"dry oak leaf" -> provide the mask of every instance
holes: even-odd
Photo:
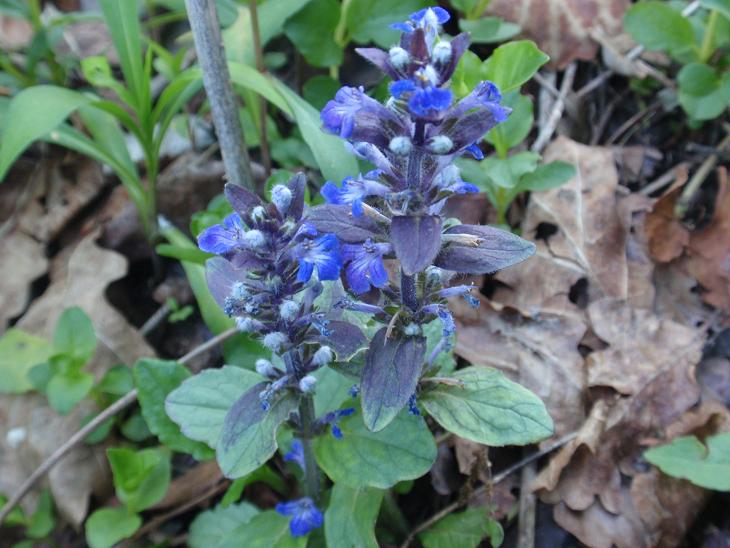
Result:
[[[643,291],[636,287],[632,270],[635,261],[639,266],[639,272],[647,272],[647,263],[638,253],[638,259],[634,258],[626,224],[631,222],[633,212],[641,205],[636,203],[620,209],[617,197],[618,178],[613,151],[607,148],[586,146],[560,136],[545,152],[545,161],[563,160],[576,166],[576,176],[560,188],[532,194],[523,228],[524,237],[537,242],[537,254],[519,267],[500,272],[496,278],[514,290],[508,293],[498,291],[493,299],[533,314],[548,312],[583,318],[584,312],[571,294],[577,281],[583,279],[587,281],[588,302],[601,297],[628,298]]]
[[[4,332],[7,322],[21,313],[24,309],[30,296],[30,287],[33,281],[47,272],[48,262],[44,250],[44,246],[33,238],[17,230],[8,235],[0,238],[0,269],[5,275],[0,278],[0,333]]]
[[[624,301],[615,299],[601,299],[588,306],[588,313],[593,330],[599,338],[609,344],[608,348],[592,352],[586,359],[589,386],[608,386],[625,395],[635,394],[659,371],[669,366],[685,368],[699,362],[705,335],[698,330],[655,315],[650,310],[633,308]]]
[[[128,265],[126,259],[118,253],[98,247],[95,243],[97,232],[84,237],[68,255],[67,263],[52,276],[52,282],[42,296],[32,303],[28,311],[16,326],[33,334],[50,339],[60,314],[68,307],[79,306],[87,313],[93,322],[98,341],[96,353],[86,368],[98,378],[110,367],[121,362],[131,364],[142,356],[154,356],[154,352],[144,339],[103,296],[108,284],[126,275]],[[90,401],[84,401],[68,415],[62,417],[50,409],[44,397],[34,394],[0,396],[0,455],[0,492],[13,493],[38,465],[49,456],[78,429],[82,419],[93,411]],[[103,448],[81,445],[73,450],[49,472],[48,482],[59,512],[64,518],[76,526],[82,523],[87,513],[90,494],[103,492],[109,485],[109,477]],[[4,433],[17,428],[27,434],[25,440],[18,445],[10,445]],[[26,510],[32,510],[32,497],[25,504]]]
[[[594,58],[598,49],[598,43],[590,36],[593,29],[600,29],[603,35],[610,36],[621,32],[623,14],[630,4],[630,0],[494,0],[489,4],[488,12],[520,25],[524,36],[534,40],[551,58],[550,66],[554,68],[563,68],[575,59],[590,60]]]
[[[698,402],[700,390],[694,379],[694,367],[681,361],[675,366],[671,364],[646,381],[644,386],[633,396],[619,399],[608,409],[603,430],[596,440],[601,422],[585,428],[593,448],[582,444],[571,454],[574,447],[567,447],[556,456],[557,462],[548,466],[536,480],[535,487],[540,490],[541,499],[554,505],[554,517],[558,523],[588,546],[595,548],[608,548],[613,545],[622,548],[639,548],[653,546],[674,546],[679,543],[705,499],[698,498],[696,488],[687,482],[668,478],[669,484],[642,478],[635,488],[632,481],[648,473],[641,457],[644,450],[643,440],[666,437],[667,430]],[[679,517],[671,524],[666,523],[667,516],[673,513]],[[647,500],[657,501],[647,507]],[[600,414],[593,408],[592,417]],[[641,496],[636,495],[641,487]]]
[[[501,307],[480,296],[481,306],[475,310],[462,300],[454,300],[451,304],[458,326],[455,353],[476,365],[484,365],[496,368],[534,392],[544,401],[555,424],[556,437],[576,430],[583,422],[583,396],[587,385],[583,359],[577,348],[586,330],[584,322],[569,317],[542,313],[537,317],[529,317],[514,309]]]

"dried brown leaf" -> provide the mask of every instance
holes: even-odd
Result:
[[[493,0],[489,6],[488,12],[520,25],[524,36],[537,42],[541,49],[551,56],[551,66],[555,68],[563,68],[575,59],[592,60],[595,56],[599,47],[590,34],[593,29],[600,28],[604,35],[618,34],[622,28],[622,17],[629,4],[629,0]]]
[[[43,245],[31,237],[19,231],[14,231],[10,235],[0,238],[0,270],[7,275],[0,276],[0,332],[5,330],[8,320],[18,316],[24,309],[30,296],[30,287],[32,282],[47,272],[48,262],[45,256]]]

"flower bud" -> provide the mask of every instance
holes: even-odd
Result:
[[[280,317],[285,321],[289,322],[295,319],[298,315],[300,310],[300,306],[297,302],[290,300],[286,300],[281,304],[279,309],[280,313]]]
[[[271,200],[283,217],[285,216],[292,202],[292,193],[290,189],[284,185],[278,184],[273,187],[271,194]]]
[[[249,295],[248,289],[246,287],[242,282],[236,282],[232,287],[230,297],[237,300],[241,300],[246,299]]]
[[[442,135],[438,135],[429,140],[427,145],[428,149],[435,154],[439,155],[443,155],[449,153],[453,148],[453,142],[448,136]]]
[[[333,361],[333,352],[329,346],[322,346],[317,350],[312,359],[312,365],[319,367],[329,364]]]
[[[409,154],[412,148],[412,144],[409,138],[405,136],[397,136],[390,140],[389,149],[395,154],[401,156],[405,156]]]
[[[440,65],[444,65],[450,62],[452,54],[452,50],[451,45],[448,41],[441,41],[436,44],[433,48],[432,54],[432,58],[436,63]]]
[[[266,335],[262,341],[264,346],[273,352],[277,352],[288,342],[288,338],[283,333],[277,332],[273,332]]]
[[[244,333],[248,333],[256,331],[257,326],[255,321],[251,318],[242,316],[240,316],[235,319],[237,328],[240,331]]]
[[[299,381],[299,387],[302,392],[307,393],[313,393],[315,389],[317,380],[313,375],[308,375],[304,377]]]
[[[255,250],[260,249],[265,246],[266,242],[265,235],[260,231],[255,229],[245,232],[242,239],[245,246],[250,249]]]
[[[396,46],[389,49],[389,57],[390,61],[394,68],[398,70],[404,70],[410,62],[410,56],[408,52],[404,49],[400,47]]]
[[[276,369],[272,363],[268,360],[264,359],[257,359],[255,363],[255,368],[258,373],[263,376],[268,377],[274,376],[276,373]]]
[[[420,329],[419,325],[415,324],[416,323],[411,323],[406,326],[404,330],[404,334],[407,336],[415,336],[419,335],[421,330]]]
[[[266,217],[266,209],[262,206],[255,206],[251,212],[251,218],[256,222],[262,222]]]

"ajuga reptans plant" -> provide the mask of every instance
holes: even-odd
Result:
[[[461,224],[442,215],[446,201],[451,195],[475,192],[477,188],[461,179],[453,159],[465,154],[483,157],[476,144],[487,131],[510,116],[495,85],[483,81],[467,97],[455,103],[447,84],[470,39],[463,33],[448,41],[438,33],[450,14],[436,6],[413,13],[409,21],[393,26],[402,31],[400,43],[387,51],[368,47],[356,51],[392,79],[389,99],[384,105],[367,95],[362,88],[343,87],[321,112],[323,129],[348,141],[352,153],[374,165],[374,170],[322,186],[323,205],[307,208],[304,202],[305,179],[301,174],[272,190],[270,204],[239,187],[228,185],[225,194],[236,212],[199,235],[200,249],[218,255],[206,264],[210,292],[242,331],[255,335],[273,354],[272,360],[256,361],[256,374],[240,369],[234,374],[247,377],[221,424],[209,425],[215,435],[196,430],[196,419],[174,403],[213,384],[192,377],[168,398],[168,412],[187,435],[214,445],[223,473],[232,478],[252,472],[277,450],[277,432],[282,424],[290,426],[295,438],[285,459],[303,468],[304,497],[277,506],[277,511],[289,517],[292,535],[304,535],[323,524],[320,465],[332,480],[383,487],[425,473],[435,457],[435,446],[421,415],[423,409],[445,428],[476,441],[493,445],[527,443],[551,434],[551,422],[538,398],[489,368],[441,369],[440,356],[450,352],[456,325],[447,305],[448,298],[463,298],[476,307],[480,301],[462,275],[491,273],[524,260],[534,252],[534,245],[508,232],[491,227]],[[417,472],[395,462],[387,478],[377,477],[378,454],[365,455],[359,463],[348,432],[360,429],[358,443],[386,437],[395,420],[428,432],[426,466]],[[317,373],[329,367],[351,378],[350,399],[337,407],[316,415]],[[472,400],[468,417],[462,418],[449,405],[460,398]],[[312,448],[324,444],[335,450],[335,463]],[[357,477],[337,472],[340,465],[351,467]],[[396,438],[389,444],[407,443]]]

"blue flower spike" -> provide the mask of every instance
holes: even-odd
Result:
[[[275,508],[278,513],[291,518],[289,526],[292,537],[299,537],[306,536],[309,532],[322,526],[324,522],[324,518],[323,514],[316,506],[313,500],[307,496],[296,500],[277,504]]]

